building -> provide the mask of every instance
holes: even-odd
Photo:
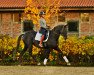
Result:
[[[61,5],[61,11],[62,9],[61,13],[65,12],[64,13],[63,16],[61,15],[58,16],[58,20],[60,20],[64,21],[65,20],[68,24],[68,34],[72,34],[80,36],[88,35],[91,36],[89,35],[94,35],[94,0],[62,0]]]
[[[14,37],[18,36],[21,32],[21,16],[23,15],[24,9],[26,5],[26,0],[0,0],[0,34],[7,34],[13,37]]]
[[[58,17],[53,16],[52,18],[54,18],[53,22],[52,20],[52,24],[57,24],[57,22],[67,22],[68,26],[68,34],[73,34],[79,36],[87,35],[91,36],[89,35],[94,35],[94,0],[62,0],[60,7],[61,11],[59,15],[58,16]],[[21,17],[22,17],[24,13],[24,9],[26,5],[26,0],[0,0],[0,34],[8,34],[13,37],[15,37],[21,34],[23,27],[23,25],[21,23]]]

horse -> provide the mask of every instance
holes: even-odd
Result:
[[[22,57],[24,53],[28,50],[29,52],[29,54],[32,58],[32,52],[33,44],[35,46],[40,48],[41,49],[44,49],[44,53],[45,51],[44,55],[44,59],[43,64],[46,65],[47,63],[47,61],[49,57],[49,55],[51,51],[51,50],[55,49],[54,50],[58,51],[59,55],[60,55],[60,59],[64,59],[68,66],[69,64],[70,66],[70,63],[66,56],[64,55],[63,54],[59,47],[58,46],[58,40],[60,35],[64,37],[65,41],[67,38],[67,25],[59,25],[55,26],[52,30],[49,30],[49,37],[47,41],[48,42],[43,43],[44,47],[41,47],[43,48],[39,47],[39,42],[40,41],[35,40],[35,35],[36,37],[37,32],[33,30],[29,31],[28,30],[25,34],[21,34],[18,38],[17,47],[17,49],[13,52],[16,53],[18,49],[20,44],[20,40],[22,39],[24,43],[24,47],[21,53],[20,52],[20,56],[19,59],[21,64],[22,60],[21,62],[22,58]]]

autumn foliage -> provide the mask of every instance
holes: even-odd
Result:
[[[79,38],[75,36],[69,36],[67,40],[65,41],[63,37],[61,36],[60,35],[58,42],[59,40],[58,46],[59,44],[59,48],[63,51],[61,52],[68,57],[69,57],[69,59],[70,61],[75,63],[75,64],[78,63],[79,63],[79,64],[83,62],[85,63],[89,62],[90,65],[90,62],[93,63],[94,55],[94,37],[92,36],[90,37],[86,36]],[[17,39],[18,38],[12,38],[7,35],[0,35],[0,55],[1,53],[0,57],[0,61],[7,61],[7,63],[11,61],[10,60],[12,61],[12,54],[15,49],[16,49]],[[51,51],[51,52],[49,56],[49,60],[51,63],[49,64],[54,64],[58,63],[60,59],[59,60],[58,54],[60,54],[56,51],[55,50]],[[22,40],[20,43],[20,46],[16,55],[17,59],[18,59],[20,54],[24,47],[24,44]],[[33,52],[32,50],[33,55],[38,55],[39,51],[41,50],[39,49],[34,46],[33,47]],[[24,56],[26,59],[30,56],[29,55],[27,52],[23,55],[26,55]],[[38,56],[37,59],[39,60],[41,59],[38,59],[42,57],[42,54],[41,57]],[[75,62],[76,60],[76,63]]]
[[[42,11],[44,11],[46,13],[46,17],[45,17],[47,22],[49,23],[50,21],[51,16],[53,15],[57,15],[59,10],[61,0],[27,0],[26,3],[27,3],[27,7],[25,8],[25,12],[27,15],[28,19],[32,19],[35,25],[36,23],[38,25],[39,16],[39,12]]]

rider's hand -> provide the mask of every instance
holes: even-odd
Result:
[[[50,26],[47,26],[47,29],[50,29]]]

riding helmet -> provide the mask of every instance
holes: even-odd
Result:
[[[46,14],[42,11],[38,14],[40,15],[44,15]]]

